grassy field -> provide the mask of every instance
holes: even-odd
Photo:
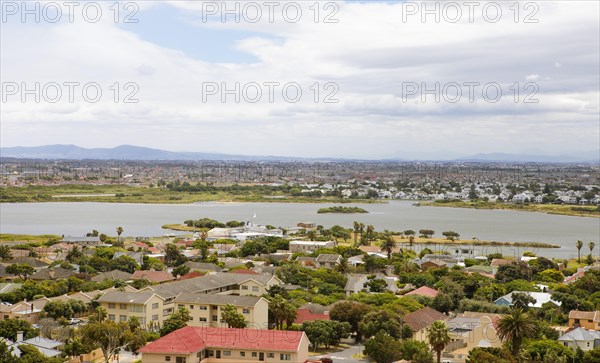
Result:
[[[47,241],[50,239],[60,239],[62,236],[47,234],[49,235],[33,235],[11,234],[0,234],[0,243],[5,242],[21,242],[42,243]]]
[[[183,192],[166,189],[138,186],[116,185],[61,185],[53,186],[0,187],[0,202],[100,202],[123,203],[172,204],[187,204],[197,202],[261,202],[306,203],[347,203],[350,201],[335,197],[307,197],[286,195],[279,191],[275,191],[271,194],[265,195],[263,190],[198,192]],[[381,201],[375,200],[353,200],[352,203],[376,203]]]
[[[458,208],[487,209],[500,209],[533,212],[562,215],[592,217],[600,217],[600,209],[594,206],[557,205],[551,204],[512,204],[498,203],[479,201],[475,202],[465,201],[457,201],[445,202],[438,201],[434,202],[422,202],[421,206],[449,207]]]

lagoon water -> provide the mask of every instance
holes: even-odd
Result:
[[[370,214],[317,214],[317,209],[335,204],[261,203],[198,203],[181,205],[167,204],[132,204],[83,202],[59,203],[0,203],[0,233],[82,235],[94,229],[113,235],[117,226],[123,226],[125,236],[162,236],[165,232],[160,226],[169,223],[181,223],[185,220],[206,217],[222,221],[239,220],[285,227],[295,226],[299,222],[313,222],[328,227],[338,224],[351,229],[354,220],[373,225],[379,230],[433,229],[438,237],[442,231],[452,230],[460,233],[462,240],[469,241],[474,237],[484,240],[526,242],[543,242],[561,245],[561,249],[543,249],[538,251],[539,255],[563,258],[576,257],[575,241],[579,239],[587,242],[581,254],[588,254],[587,241],[596,241],[595,255],[600,251],[600,218],[564,216],[505,210],[484,210],[432,207],[414,207],[407,201],[392,201],[388,203],[359,205]],[[512,254],[521,252],[504,247],[504,252]],[[487,252],[493,252],[489,246]]]

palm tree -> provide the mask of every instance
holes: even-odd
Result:
[[[595,243],[593,242],[589,242],[588,245],[590,251],[590,255],[594,254],[593,253],[593,249],[595,248]]]
[[[353,225],[354,243],[355,247],[357,245],[358,237],[358,235],[360,231],[360,223],[356,221],[355,221]]]
[[[370,245],[370,240],[372,237],[374,233],[374,226],[372,225],[368,225],[366,229],[365,238],[365,245]]]
[[[414,240],[414,236],[409,236],[409,246],[412,250],[413,248]]]
[[[386,251],[389,260],[391,259],[391,255],[393,251],[396,247],[396,242],[393,236],[391,235],[390,235],[386,237],[386,239],[382,242],[381,246],[381,250]]]
[[[120,237],[124,230],[123,227],[119,226],[116,229],[116,230],[118,237],[117,241],[120,241]]]
[[[441,363],[441,354],[445,347],[451,340],[449,335],[449,331],[447,325],[442,321],[437,321],[433,322],[427,330],[428,339],[429,343],[432,347],[432,349],[436,352],[437,356],[437,363]]]
[[[350,266],[347,258],[342,258],[340,262],[336,267],[336,270],[341,273],[344,274],[348,273],[350,268]]]
[[[583,241],[579,240],[576,243],[576,247],[578,251],[578,263],[581,263],[580,258],[580,253],[583,246]]]
[[[513,356],[520,360],[519,352],[520,352],[522,343],[524,338],[531,337],[536,333],[537,327],[537,323],[535,319],[521,308],[511,308],[510,312],[499,320],[497,324],[497,328],[498,334],[502,341],[506,341],[510,343]]]

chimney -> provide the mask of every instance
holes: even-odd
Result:
[[[17,337],[16,342],[19,343],[24,341],[24,332],[22,331],[18,331],[17,333]]]

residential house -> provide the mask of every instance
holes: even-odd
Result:
[[[23,301],[10,305],[0,304],[0,319],[4,320],[7,319],[11,319],[28,321],[30,323],[35,323],[39,318],[39,316],[42,310],[30,302]]]
[[[528,295],[536,301],[533,303],[529,303],[528,306],[535,308],[541,308],[543,304],[550,302],[557,306],[561,306],[561,302],[556,301],[551,299],[551,293],[541,292],[515,291],[501,297],[494,301],[495,304],[501,306],[513,306],[513,294],[518,293],[523,293]]]
[[[63,268],[59,266],[56,266],[52,268],[44,269],[40,270],[33,274],[29,276],[29,279],[36,281],[50,280],[54,280],[63,278],[67,278],[76,274],[76,271]]]
[[[211,271],[217,272],[221,272],[223,269],[217,265],[212,263],[206,263],[198,262],[188,261],[183,264],[190,269],[190,271],[210,272]]]
[[[585,268],[580,268],[582,267],[578,268],[576,272],[572,275],[566,277],[565,276],[564,283],[569,284],[576,282],[578,280],[584,276],[587,271],[587,269]]]
[[[59,242],[71,245],[77,245],[81,247],[86,246],[97,246],[101,244],[100,237],[98,236],[94,237],[74,236],[66,236],[68,237],[63,237],[63,239]]]
[[[294,323],[300,325],[307,321],[326,320],[330,320],[329,311],[331,307],[312,303],[308,303],[301,306],[297,309],[297,314]]]
[[[143,265],[145,253],[143,252],[125,251],[127,252],[120,251],[114,252],[113,259],[116,259],[122,256],[126,256],[132,258],[139,266]]]
[[[571,310],[569,313],[569,322],[568,324],[569,328],[574,329],[581,327],[590,330],[600,331],[600,311],[585,311]]]
[[[435,289],[425,286],[423,286],[416,289],[405,294],[406,295],[412,295],[423,296],[431,298],[435,298],[437,296],[439,292]]]
[[[107,320],[118,322],[127,322],[132,317],[137,317],[142,327],[149,329],[161,327],[164,321],[169,315],[173,313],[173,304],[158,294],[150,291],[127,292],[117,291],[109,291],[97,300],[100,306],[106,310]]]
[[[408,325],[412,329],[413,333],[413,339],[421,341],[427,341],[427,335],[426,330],[433,322],[438,321],[445,321],[448,319],[447,316],[429,307],[424,307],[424,308],[408,314],[403,317],[404,323]]]
[[[21,345],[30,345],[34,347],[45,357],[51,358],[59,356],[63,347],[64,349],[64,343],[56,340],[45,338],[39,336],[25,340],[23,338],[23,332],[18,332],[16,342],[13,342],[9,340],[4,340],[4,341],[12,355],[16,357],[20,357],[21,353],[18,347]],[[0,342],[2,339],[0,337]]]
[[[297,257],[296,261],[301,265],[305,267],[310,267],[314,268],[318,265],[317,264],[316,258],[312,257],[308,257],[300,256],[301,257]]]
[[[339,265],[342,260],[342,256],[338,254],[320,254],[316,259],[317,267],[322,268],[332,269]]]
[[[447,267],[447,262],[439,259],[434,259],[432,260],[428,260],[424,262],[423,261],[420,265],[422,271],[427,271],[428,269],[435,268],[440,268]]]
[[[347,277],[347,282],[345,286],[345,291],[347,296],[362,291],[365,289],[365,285],[368,280],[366,275],[359,275],[349,274]]]
[[[579,327],[565,334],[558,339],[563,345],[573,350],[577,350],[579,348],[584,351],[592,350],[600,345],[600,332]]]
[[[246,329],[216,328],[187,326],[164,336],[140,349],[142,363],[161,363],[165,362],[182,363],[200,362],[205,363],[238,363],[259,361],[268,362],[305,362],[308,358],[309,341],[305,333],[301,331],[289,331]]]
[[[136,270],[131,277],[132,280],[140,280],[144,279],[150,282],[155,283],[160,283],[175,280],[175,277],[170,273],[166,271],[142,270]]]
[[[99,273],[99,274],[91,278],[91,281],[100,282],[107,280],[115,280],[128,281],[132,279],[132,274],[119,270],[115,270],[117,269],[111,271]]]
[[[477,313],[470,315],[465,313],[447,321],[446,323],[449,329],[449,334],[451,338],[451,342],[446,347],[444,351],[451,352],[455,355],[463,354],[467,355],[470,350],[477,347],[500,347],[502,343],[496,331],[495,324],[501,316],[497,314]]]
[[[330,249],[335,247],[335,241],[289,241],[289,250],[294,253],[295,252],[313,252],[319,249]]]
[[[261,296],[267,293],[267,289],[274,285],[282,285],[282,281],[274,275],[265,274],[255,275],[234,274],[222,272],[215,272],[199,277],[152,286],[148,286],[140,291],[153,291],[168,299],[173,299],[184,291],[189,293],[204,294],[239,295],[246,296],[248,295]]]
[[[221,295],[211,294],[194,294],[183,292],[174,299],[173,302],[177,308],[186,308],[190,313],[190,320],[187,325],[195,326],[227,327],[222,318],[221,313],[226,305],[231,305],[235,307],[237,311],[243,315],[248,324],[248,328],[259,329],[268,329],[268,301],[262,297],[252,296]]]

